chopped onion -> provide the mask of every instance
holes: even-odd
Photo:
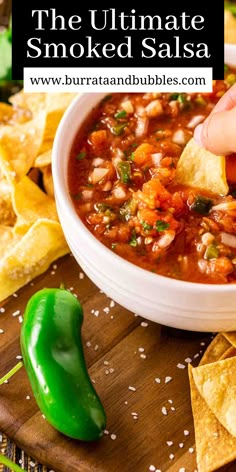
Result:
[[[233,235],[225,232],[221,232],[220,234],[221,242],[226,245],[230,247],[236,248],[236,235]]]
[[[102,191],[110,191],[112,187],[112,185],[111,181],[109,181],[105,183],[102,188]]]
[[[94,158],[92,162],[92,165],[95,167],[97,167],[104,163],[104,159],[103,159],[99,157],[95,158]]]
[[[122,102],[120,106],[121,106],[122,109],[126,111],[127,114],[133,114],[134,112],[134,108],[131,101],[130,100],[126,100]]]
[[[85,189],[87,190],[83,190],[82,193],[82,199],[85,201],[87,201],[91,199],[93,195],[93,190]]]
[[[113,193],[114,196],[119,199],[122,199],[126,197],[126,193],[123,187],[119,186],[118,186],[114,188]]]
[[[146,117],[138,117],[137,122],[136,131],[135,129],[135,134],[137,137],[141,137],[147,134],[149,122],[149,119]]]
[[[163,153],[153,153],[155,154],[151,154],[152,161],[154,165],[155,166],[159,166],[161,161],[163,157]]]
[[[109,170],[104,168],[100,168],[98,167],[93,170],[89,177],[89,181],[93,184],[95,184],[97,183],[105,177],[109,171]]]
[[[205,116],[203,115],[197,115],[195,116],[191,119],[187,125],[187,128],[191,128],[190,129],[194,128],[204,120]]]
[[[154,100],[148,104],[145,108],[146,112],[148,117],[155,117],[160,116],[163,112],[163,107],[161,101],[157,99],[158,100]]]
[[[186,144],[186,137],[184,131],[181,129],[177,130],[173,135],[172,138],[172,142],[176,143],[174,144],[182,145]]]
[[[211,210],[212,211],[225,211],[236,210],[236,200],[231,201],[222,203],[221,203],[212,207]]]
[[[121,161],[122,161],[122,158],[118,156],[114,158],[112,158],[112,163],[115,168],[116,169]]]
[[[175,237],[175,233],[176,234],[174,230],[169,230],[162,236],[161,236],[158,242],[158,244],[159,248],[163,248],[167,247],[171,244]]]

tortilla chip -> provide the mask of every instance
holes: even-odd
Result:
[[[44,188],[46,192],[50,197],[54,197],[54,187],[53,182],[51,165],[47,165],[49,166],[43,168],[42,170],[43,176],[43,182]]]
[[[58,219],[55,202],[53,199],[46,194],[33,182],[26,176],[14,185],[13,196],[13,206],[16,214],[19,218],[21,222],[32,225],[37,219],[42,218],[46,218],[52,220],[58,221]]]
[[[221,357],[231,346],[230,342],[229,342],[220,332],[212,341],[206,350],[199,364],[199,365],[203,365],[212,363],[219,360]]]
[[[39,168],[45,167],[46,166],[50,164],[51,164],[52,151],[51,149],[36,157],[34,164],[34,167]]]
[[[226,333],[222,333],[222,334],[228,342],[231,345],[235,347],[236,347],[236,332],[224,332]]]
[[[14,244],[19,240],[19,237],[16,236],[12,227],[0,225],[0,258],[2,258],[12,246]]]
[[[220,422],[228,431],[232,435],[236,438],[236,365],[235,358],[233,357],[195,368],[193,372],[194,381],[200,393],[213,413]]]
[[[236,44],[236,19],[232,13],[230,11],[226,10],[225,9],[224,16],[224,27],[225,43]]]
[[[198,472],[212,472],[236,459],[236,439],[230,435],[228,431],[223,427],[209,408],[205,401],[200,394],[195,384],[193,374],[195,370],[191,365],[188,365],[189,378],[190,384],[192,409],[193,413],[196,447],[196,454],[197,458]]]
[[[57,128],[64,113],[67,108],[73,99],[77,95],[72,93],[51,93],[47,94],[46,103],[46,121],[43,140],[41,147],[38,154],[42,154],[52,149],[53,143],[55,136]]]
[[[222,195],[226,195],[229,190],[226,177],[225,156],[216,156],[210,152],[198,146],[193,137],[186,146],[178,162],[176,172],[176,183],[198,188],[207,191]]]
[[[44,134],[45,120],[45,113],[41,112],[35,119],[22,124],[17,124],[13,127],[8,125],[0,128],[0,168],[9,181],[18,180],[28,173],[39,151]]]
[[[12,205],[12,187],[7,181],[5,177],[1,177],[0,180],[0,225],[9,226],[13,226],[16,220],[16,216]]]
[[[219,360],[228,359],[226,358],[236,357],[236,348],[232,346],[226,350],[222,355]]]
[[[40,111],[45,110],[46,106],[47,94],[45,93],[26,93],[25,94],[23,90],[18,93],[10,97],[9,101],[13,104],[15,108],[21,107],[19,108],[25,109],[31,112],[32,116],[33,117],[39,113]]]
[[[33,224],[28,231],[7,253],[0,261],[0,301],[2,301],[34,278],[46,271],[53,261],[69,252],[60,224],[58,222],[45,219],[40,219]]]

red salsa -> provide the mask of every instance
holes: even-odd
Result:
[[[186,281],[208,283],[236,283],[236,156],[229,156],[226,160],[227,173],[230,192],[226,197],[175,184],[176,165],[184,147],[193,135],[194,128],[209,114],[219,99],[236,80],[236,75],[228,69],[223,80],[213,81],[213,93],[205,94],[168,93],[124,94],[117,94],[108,95],[91,114],[77,136],[72,146],[68,171],[69,189],[76,211],[81,219],[94,236],[118,255],[135,264],[154,273]]]

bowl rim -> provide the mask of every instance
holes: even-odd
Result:
[[[60,156],[64,147],[71,148],[73,142],[80,127],[80,126],[75,127],[74,130],[72,142],[67,142],[67,147],[63,144],[66,139],[66,130],[71,117],[79,107],[81,103],[89,99],[92,95],[97,97],[96,102],[90,108],[90,112],[107,93],[82,93],[74,98],[62,118],[55,136],[52,153],[52,171],[56,200],[67,214],[69,218],[73,223],[74,227],[77,228],[78,234],[82,231],[86,237],[87,241],[94,247],[94,246],[104,254],[104,258],[108,258],[110,263],[117,261],[121,268],[141,279],[145,278],[145,282],[149,281],[153,284],[166,285],[170,284],[174,288],[181,291],[190,291],[201,294],[206,292],[215,294],[224,293],[230,293],[235,292],[236,284],[218,284],[200,283],[181,280],[176,279],[151,272],[146,269],[142,268],[123,258],[108,248],[95,237],[88,229],[77,214],[67,188],[67,182],[68,176],[63,174]],[[66,167],[68,168],[69,153],[66,154]]]

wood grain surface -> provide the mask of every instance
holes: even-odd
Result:
[[[196,468],[193,424],[191,411],[187,367],[187,363],[192,360],[193,365],[197,365],[204,349],[212,339],[212,334],[184,332],[164,327],[145,320],[129,312],[115,303],[102,293],[95,286],[84,274],[71,256],[66,256],[43,275],[11,297],[0,311],[0,327],[4,332],[0,337],[0,377],[16,364],[16,357],[20,355],[19,338],[21,317],[28,299],[37,290],[44,287],[58,287],[62,281],[67,288],[77,295],[84,307],[85,318],[83,328],[83,341],[86,359],[90,374],[107,412],[107,433],[99,442],[90,444],[71,440],[56,432],[41,415],[34,400],[24,367],[7,383],[0,388],[0,430],[4,432],[19,446],[36,459],[55,471],[68,472],[126,472],[130,471],[141,472],[152,470],[151,465],[162,472],[179,472],[183,467],[186,472],[194,472]],[[232,472],[236,470],[236,464],[223,469]]]

